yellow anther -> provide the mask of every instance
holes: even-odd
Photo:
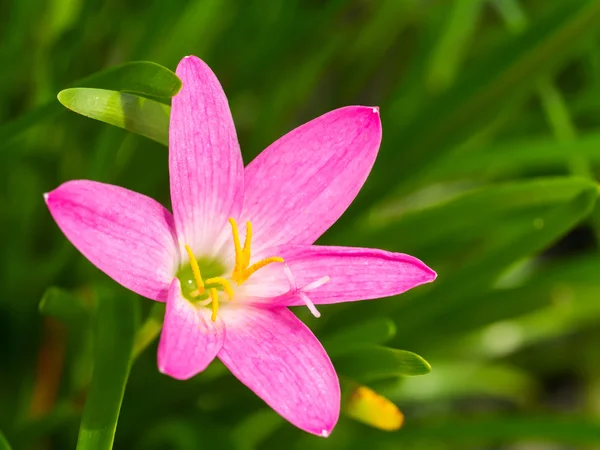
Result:
[[[245,270],[245,278],[247,279],[248,278],[254,273],[260,269],[271,263],[277,262],[279,263],[283,263],[284,259],[280,257],[268,257],[254,264],[253,264]]]
[[[224,291],[225,291],[229,298],[229,300],[232,300],[234,296],[234,292],[229,281],[227,279],[220,277],[212,277],[214,278],[210,278],[205,281],[207,285],[214,284],[218,284],[222,286]]]
[[[204,283],[202,279],[200,269],[196,259],[190,247],[186,243],[185,248],[188,254],[193,274],[197,285],[198,291],[198,295],[201,295],[204,291]]]
[[[230,217],[229,222],[231,224],[235,251],[235,265],[231,278],[239,285],[246,281],[252,274],[269,264],[276,262],[283,263],[284,259],[280,257],[272,257],[266,258],[250,266],[252,232],[252,225],[250,222],[246,222],[246,235],[243,249],[241,246],[238,227],[236,220]]]
[[[212,304],[212,312],[211,321],[216,322],[217,315],[219,307],[219,303],[217,289],[213,288],[210,288],[209,292]]]

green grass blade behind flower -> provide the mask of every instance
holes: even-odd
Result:
[[[156,63],[144,61],[128,63],[101,71],[74,82],[71,85],[94,88],[98,88],[128,92],[154,97],[168,103],[169,99],[178,92],[181,87],[181,81],[172,71]],[[60,112],[62,108],[58,102],[53,100],[47,104],[43,105],[0,127],[0,142],[6,143],[10,139],[14,138],[39,122],[49,118]]]
[[[371,346],[375,344],[383,344],[392,338],[396,332],[396,325],[390,318],[374,318],[338,329],[334,332],[326,336],[321,340],[331,358],[332,357],[346,353],[352,353],[355,349],[366,346]]]
[[[451,154],[435,163],[424,175],[422,182],[426,183],[434,181],[453,180],[464,178],[483,180],[517,175],[530,170],[548,170],[559,169],[565,166],[567,162],[566,156],[570,152],[577,152],[596,165],[600,164],[600,133],[593,132],[579,136],[577,140],[570,142],[560,142],[548,137],[533,138],[505,142],[485,147],[478,151],[465,154]]]
[[[539,389],[534,377],[517,367],[495,363],[468,362],[457,360],[447,360],[434,361],[435,369],[425,377],[414,377],[406,378],[396,387],[386,391],[391,399],[402,404],[413,403],[424,403],[440,401],[455,401],[459,399],[489,397],[508,400],[521,404],[526,403],[534,399]]]
[[[61,91],[58,95],[59,101],[67,108],[82,115],[119,127],[151,139],[168,147],[168,134],[170,111],[170,106],[159,102],[135,95],[110,90],[87,88],[72,88]]]
[[[526,279],[526,283],[515,287],[493,288],[488,291],[476,292],[463,300],[464,305],[453,311],[453,317],[460,317],[460,320],[449,320],[437,322],[429,331],[426,342],[433,353],[447,357],[454,354],[474,354],[485,357],[503,355],[544,339],[586,327],[599,319],[600,313],[595,286],[600,268],[600,258],[594,257],[576,259],[540,268]],[[455,341],[465,335],[474,336],[458,346]],[[523,325],[532,320],[531,329],[525,329]],[[557,313],[560,317],[554,318]]]
[[[428,308],[415,308],[411,302],[405,302],[398,311],[403,326],[399,330],[393,342],[404,342],[426,323],[429,328],[435,328],[435,323],[453,320],[460,320],[460,316],[455,316],[454,312],[466,306],[465,300],[473,299],[473,293],[490,286],[501,274],[513,264],[546,248],[578,223],[590,213],[596,201],[597,191],[595,184],[589,182],[590,186],[574,199],[561,206],[550,208],[544,213],[540,212],[537,214],[544,226],[536,227],[531,225],[531,218],[526,218],[524,223],[505,224],[494,232],[487,230],[489,234],[487,244],[479,257],[473,258],[453,273],[439,279],[431,289],[417,299],[420,304],[427,304]],[[426,341],[429,337],[425,334],[419,334],[418,339]]]
[[[6,439],[3,433],[0,430],[0,450],[10,450],[12,449],[10,445]]]
[[[600,21],[600,3],[577,0],[555,5],[551,14],[531,29],[510,41],[506,45],[473,64],[473,70],[466,72],[455,86],[442,95],[433,99],[414,115],[412,120],[403,127],[394,127],[383,109],[382,116],[392,134],[388,132],[386,140],[388,151],[385,146],[367,184],[346,216],[347,220],[360,213],[387,194],[394,185],[394,180],[401,180],[406,189],[411,177],[417,176],[420,170],[489,124],[496,118],[498,111],[521,102],[536,89],[538,77],[554,71],[565,58],[577,51],[588,39],[597,34]]]
[[[462,449],[469,445],[485,445],[490,442],[515,443],[525,441],[537,441],[578,445],[588,444],[593,445],[600,441],[600,424],[588,417],[569,415],[534,415],[484,416],[479,414],[460,418],[452,417],[440,417],[440,420],[431,419],[420,423],[416,421],[392,438],[394,445],[399,445],[423,441],[423,436],[429,436],[429,442],[432,448],[438,448],[437,443],[452,444],[460,444]]]
[[[426,80],[429,90],[436,92],[444,90],[453,83],[464,57],[468,42],[472,37],[475,30],[482,7],[483,0],[472,0],[465,2],[454,2],[449,12],[448,18],[443,31],[431,55]]]
[[[379,219],[373,219],[375,223],[349,230],[348,235],[338,236],[338,241],[349,244],[358,241],[358,245],[370,247],[382,247],[387,249],[427,257],[420,253],[430,248],[431,256],[439,258],[440,246],[449,241],[461,238],[471,239],[475,235],[487,234],[489,229],[500,226],[503,219],[519,212],[566,203],[585,191],[593,190],[596,186],[591,182],[582,178],[570,177],[548,177],[515,182],[500,183],[471,190],[444,201],[418,209],[401,203],[389,205]]]
[[[587,328],[592,329],[596,326],[600,318],[600,289],[593,281],[586,284],[561,284],[557,283],[549,286],[541,286],[534,292],[532,288],[510,290],[506,295],[515,295],[517,300],[528,301],[526,295],[531,295],[545,301],[546,306],[528,314],[502,321],[498,321],[473,333],[467,335],[454,345],[453,351],[457,354],[466,354],[481,358],[492,358],[504,356],[520,351],[544,341],[556,340],[573,333]]]
[[[103,289],[99,291],[97,311],[94,320],[94,368],[92,382],[87,396],[78,438],[77,450],[110,450],[112,446],[124,392],[130,369],[132,351],[139,313],[137,300],[130,297],[118,298],[108,291]]]
[[[343,376],[365,383],[375,380],[393,377],[424,375],[431,371],[431,367],[429,363],[419,355],[408,351],[373,345],[357,349],[350,353],[337,357],[333,357],[333,361],[337,371]]]

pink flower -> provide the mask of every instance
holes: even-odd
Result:
[[[308,122],[274,142],[244,169],[232,117],[222,88],[210,68],[196,57],[185,57],[176,70],[184,85],[173,101],[171,114],[169,160],[172,214],[155,200],[120,187],[86,180],[68,181],[44,196],[53,218],[69,240],[95,265],[126,288],[153,300],[167,303],[158,354],[158,369],[176,379],[187,379],[203,371],[216,355],[238,378],[284,418],[305,431],[327,437],[338,420],[340,408],[339,382],[331,361],[316,337],[287,307],[306,304],[317,316],[316,305],[392,296],[435,279],[435,273],[422,262],[411,256],[374,249],[316,246],[311,244],[341,216],[359,191],[372,168],[381,140],[381,126],[378,108],[358,106],[340,108]]]

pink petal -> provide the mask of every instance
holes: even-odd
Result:
[[[267,148],[245,169],[245,197],[242,218],[253,222],[256,250],[270,246],[288,243],[311,244],[338,219],[354,199],[368,176],[376,157],[381,139],[381,126],[378,108],[351,106],[332,111],[299,127],[282,137]]]
[[[198,307],[182,297],[179,279],[174,279],[171,285],[167,302],[165,316],[158,351],[158,367],[161,372],[177,379],[183,380],[188,379],[204,370],[213,360],[223,345],[224,329],[222,322],[218,316],[216,322],[212,322],[210,309],[203,307]]]
[[[154,300],[165,301],[170,283],[176,272],[179,255],[175,241],[173,219],[170,212],[154,200],[141,194],[117,186],[84,180],[75,180],[63,184],[53,191],[44,195],[51,214],[62,231],[77,249],[96,266],[116,281],[136,293]]]
[[[320,343],[310,330],[286,308],[267,309],[248,307],[223,309],[223,319],[226,325],[225,341],[218,356],[237,378],[253,391],[278,413],[294,425],[308,432],[323,436],[329,435],[338,420],[340,408],[340,390],[338,378],[328,356]]]
[[[284,259],[295,279],[295,285],[299,289],[327,276],[330,278],[327,282],[307,291],[307,295],[314,304],[324,304],[372,299],[400,294],[422,284],[432,282],[436,277],[436,273],[421,261],[409,255],[365,248],[289,245],[285,245],[265,250],[265,254],[280,256]],[[300,295],[285,295],[290,289],[290,283],[282,270],[273,265],[264,268],[256,273],[244,284],[247,301],[251,303],[267,303],[271,305],[305,305]]]
[[[211,251],[216,248],[215,242],[230,236],[228,217],[237,218],[241,210],[243,199],[243,163],[234,125],[225,94],[217,78],[208,66],[197,57],[187,56],[179,64],[176,72],[183,83],[182,89],[172,100],[169,136],[169,162],[171,199],[180,247],[187,244],[196,252],[209,256]]]

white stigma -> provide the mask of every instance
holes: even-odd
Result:
[[[291,270],[288,265],[284,263],[284,272],[288,280],[290,287],[289,293],[296,295],[302,300],[314,317],[319,318],[321,315],[309,297],[306,292],[316,289],[331,280],[329,276],[325,276],[298,289],[295,279]]]
[[[322,430],[321,432],[321,436],[326,438],[329,437],[330,433],[326,430]]]

